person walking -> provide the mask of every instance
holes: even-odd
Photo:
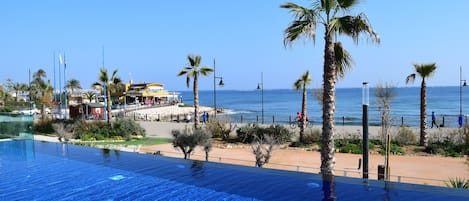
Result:
[[[207,112],[204,111],[202,115],[203,124],[204,123],[206,123],[207,116]]]
[[[432,111],[432,126],[431,127],[432,129],[435,124],[438,129],[439,127],[437,123],[436,124],[436,119],[434,111]]]

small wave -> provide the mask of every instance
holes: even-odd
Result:
[[[227,109],[223,109],[223,112],[219,114],[229,115],[242,114],[254,113],[256,111],[243,110],[239,110]]]

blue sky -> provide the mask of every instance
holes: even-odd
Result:
[[[0,1],[0,83],[10,78],[18,82],[28,82],[28,69],[34,72],[40,68],[44,69],[52,83],[54,79],[53,63],[58,70],[58,52],[65,53],[67,62],[67,79],[79,79],[83,88],[90,88],[91,83],[96,81],[103,62],[102,51],[104,46],[104,64],[110,70],[118,69],[118,74],[124,81],[164,83],[167,90],[187,90],[184,77],[175,76],[187,63],[186,55],[191,54],[202,55],[202,65],[212,66],[216,58],[217,76],[222,76],[225,83],[224,89],[253,90],[260,81],[260,75],[263,71],[265,89],[292,88],[293,82],[306,70],[310,70],[313,78],[312,88],[320,86],[322,81],[323,47],[323,30],[319,28],[315,46],[311,41],[298,41],[290,48],[283,47],[283,31],[294,18],[278,5],[288,2],[283,0],[255,1],[246,0],[232,1],[201,0],[197,1],[185,1],[181,0],[163,1],[140,0],[136,1],[33,1]],[[405,86],[405,77],[413,72],[412,63],[436,62],[438,67],[436,74],[426,82],[431,86],[457,86],[459,82],[459,67],[463,66],[463,79],[469,79],[468,41],[469,31],[466,14],[469,1],[461,0],[442,1],[438,0],[417,1],[399,0],[388,1],[368,0],[359,5],[352,13],[364,12],[381,38],[381,44],[377,45],[362,41],[357,46],[348,38],[340,38],[355,60],[355,65],[343,80],[339,81],[337,87],[360,87],[363,81],[368,81],[373,86],[381,82],[391,82],[398,86]],[[212,75],[200,79],[200,90],[213,90],[213,79]],[[307,7],[311,1],[291,1]],[[419,86],[417,82],[411,86]]]

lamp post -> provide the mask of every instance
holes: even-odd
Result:
[[[213,61],[213,73],[214,71],[213,75],[214,75],[213,79],[214,97],[214,116],[216,119],[217,112],[216,95],[216,79],[220,79],[220,80],[218,84],[220,87],[223,86],[224,86],[223,79],[221,76],[219,77],[216,76],[216,71],[215,58]]]
[[[368,84],[367,82],[363,82],[362,89],[362,95],[363,115],[362,123],[363,129],[363,177],[364,179],[368,179],[368,128],[368,115],[369,95],[369,89]]]
[[[467,86],[466,80],[463,80],[462,77],[462,66],[460,66],[460,80],[459,87],[460,85],[459,93],[459,97],[460,107],[458,120],[459,126],[460,128],[463,124],[462,103],[462,87],[465,86],[463,87]]]
[[[263,72],[261,72],[261,83],[258,83],[257,90],[261,90],[261,118],[262,116],[261,120],[261,123],[264,124],[264,95],[263,90],[264,92],[263,79]]]

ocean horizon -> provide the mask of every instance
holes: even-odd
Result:
[[[222,108],[230,112],[222,115],[230,117],[234,122],[238,122],[242,121],[247,123],[262,122],[262,107],[264,107],[264,123],[287,123],[295,118],[297,112],[301,111],[301,100],[302,92],[291,89],[264,89],[263,94],[263,104],[261,90],[216,90],[216,104],[217,108]],[[427,88],[427,124],[431,125],[431,112],[434,111],[439,124],[443,124],[443,118],[446,127],[457,127],[458,123],[457,119],[459,115],[460,109],[462,109],[462,114],[469,114],[469,89],[463,86],[460,94],[460,86],[433,86]],[[420,118],[420,87],[395,87],[396,95],[391,102],[391,107],[392,125],[399,126],[402,124],[410,126],[419,126]],[[362,114],[363,110],[362,97],[362,88],[336,88],[335,125],[361,125]],[[316,99],[314,94],[315,88],[308,89],[307,110],[308,115],[314,124],[321,124],[322,120],[322,107]],[[370,125],[380,125],[381,121],[378,106],[375,102],[374,87],[370,87],[369,96],[369,119]],[[199,90],[199,105],[214,107],[214,90]],[[191,90],[180,91],[183,102],[187,104],[193,104],[193,94]]]

